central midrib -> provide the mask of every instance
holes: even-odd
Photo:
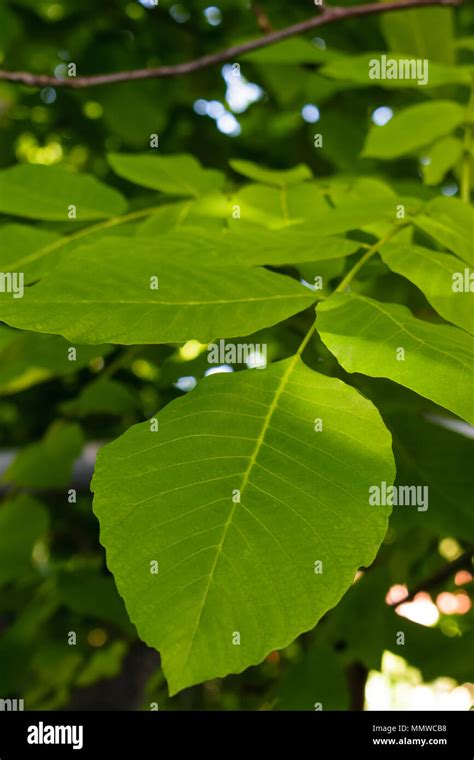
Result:
[[[273,415],[286,383],[301,355],[300,349],[292,358],[281,378],[273,399],[263,420],[263,424],[254,449],[250,457],[248,466],[243,474],[240,490],[241,497],[249,481],[249,477],[263,443],[267,431]],[[238,502],[235,502],[230,512],[223,531],[221,540],[217,546],[215,557],[198,614],[187,653],[182,667],[185,668],[188,662],[206,603],[222,550],[237,507]]]

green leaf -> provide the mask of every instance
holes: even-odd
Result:
[[[301,225],[297,225],[279,230],[270,230],[256,226],[242,224],[223,236],[222,243],[230,259],[240,264],[251,265],[260,265],[264,264],[273,266],[342,258],[355,252],[361,247],[359,242],[336,236],[318,237],[318,230]]]
[[[206,229],[212,227],[223,229],[224,220],[231,218],[232,206],[230,199],[219,193],[204,195],[200,198],[165,204],[138,226],[136,234],[141,237],[151,237],[187,226],[201,226],[205,223]]]
[[[473,244],[474,234],[474,210],[466,203],[454,198],[439,197],[430,202],[425,209],[425,213],[413,217],[413,223],[421,230],[450,250],[471,266],[474,267],[474,248]]]
[[[424,8],[382,15],[380,19],[381,29],[385,39],[392,51],[405,54],[417,58],[425,58],[452,65],[455,61],[453,39],[453,19],[452,8]]]
[[[20,495],[5,502],[0,508],[0,586],[28,573],[32,568],[32,550],[37,541],[46,532],[49,521],[47,511],[37,500],[25,495]]]
[[[474,423],[474,400],[471,392],[474,366],[474,338],[454,327],[429,323],[415,318],[405,306],[378,302],[369,298],[353,294],[335,294],[318,306],[317,327],[323,341],[346,371],[363,373],[373,377],[386,377],[409,388],[451,411],[470,422]]]
[[[273,229],[281,229],[290,225],[304,225],[307,230],[311,230],[315,236],[320,237],[343,233],[355,229],[359,229],[375,222],[386,220],[394,221],[398,202],[396,196],[375,193],[368,197],[352,197],[348,199],[340,198],[336,206],[330,205],[323,194],[323,190],[315,183],[307,182],[299,185],[278,189],[259,184],[251,184],[241,189],[234,197],[234,203],[240,207],[240,219],[232,221],[231,226],[237,228],[244,222],[261,225]]]
[[[227,261],[234,265],[253,266],[260,265],[277,266],[312,261],[339,259],[356,252],[360,247],[360,242],[336,236],[319,237],[316,230],[306,225],[296,225],[276,230],[266,228],[242,222],[221,234],[200,228],[181,228],[162,236],[159,241],[161,255],[174,256],[176,251],[189,256],[194,256],[203,264],[225,265]],[[149,239],[149,245],[156,245],[156,241]]]
[[[89,568],[61,572],[58,577],[58,594],[61,602],[70,609],[81,615],[111,622],[127,634],[133,634],[134,630],[129,620],[122,600],[118,594],[113,578],[109,575],[102,575],[94,569]]]
[[[467,50],[474,53],[474,36],[466,36],[464,37],[459,37],[455,42],[455,49]]]
[[[318,63],[326,61],[333,57],[337,57],[338,54],[329,50],[320,48],[313,44],[308,40],[298,37],[294,37],[276,43],[268,47],[246,53],[242,56],[244,60],[248,60],[260,64],[290,64],[294,66],[298,64],[309,63]]]
[[[451,132],[463,123],[465,116],[465,108],[454,102],[438,100],[414,105],[399,112],[384,126],[372,126],[369,131],[362,155],[366,157],[392,159],[409,154],[418,149],[431,144],[435,140]]]
[[[32,260],[31,264],[27,262],[31,255],[61,239],[56,233],[31,226],[16,224],[6,224],[0,227],[0,267],[3,272],[24,272],[26,281],[30,282],[39,277],[45,271],[47,262],[42,258],[38,260]]]
[[[112,346],[75,346],[76,354],[74,361],[70,360],[70,343],[60,337],[23,332],[20,333],[0,325],[0,395],[12,394],[46,381],[53,377],[71,374],[85,367],[95,359],[105,356],[112,350]]]
[[[313,178],[311,170],[305,164],[300,164],[290,169],[284,170],[277,170],[265,168],[251,161],[234,159],[229,162],[230,166],[238,173],[257,182],[274,186],[281,187],[300,183]]]
[[[75,206],[77,220],[92,220],[121,215],[126,209],[125,199],[115,190],[106,186],[92,176],[75,174],[56,166],[47,167],[39,165],[28,164],[16,166],[0,171],[0,212],[7,214],[29,218],[56,221],[68,221],[69,206]]]
[[[311,371],[296,356],[262,370],[249,370],[229,376],[219,375],[201,381],[194,391],[168,405],[158,416],[159,432],[146,421],[100,451],[93,481],[94,509],[101,524],[101,541],[107,550],[107,561],[142,640],[160,650],[171,693],[203,680],[240,671],[261,661],[270,651],[287,646],[298,634],[313,627],[327,610],[336,604],[352,582],[356,569],[372,562],[386,530],[389,509],[368,510],[368,485],[379,480],[392,481],[394,472],[389,436],[372,404],[340,381]],[[158,561],[159,572],[153,575],[150,563]],[[315,433],[316,421],[322,420],[323,431]],[[316,562],[322,561],[322,573],[316,572]],[[240,645],[235,645],[235,634],[240,633]]]
[[[217,170],[203,169],[197,160],[192,155],[184,155],[160,156],[144,153],[146,154],[109,154],[108,160],[115,173],[133,183],[155,190],[167,193],[194,197],[217,191],[224,185],[224,175]]]
[[[56,422],[50,427],[42,440],[25,446],[20,452],[4,474],[2,479],[4,483],[30,488],[51,488],[58,489],[65,488],[69,485],[74,462],[78,457],[82,449],[84,442],[82,431],[78,425],[70,423]]]
[[[453,289],[458,278],[464,279],[464,272],[461,262],[454,256],[414,245],[401,244],[390,244],[380,247],[380,255],[387,265],[394,271],[404,276],[416,285],[442,317],[469,332],[474,334],[474,311],[472,307],[472,294],[469,289],[458,292]]]
[[[128,649],[127,644],[123,641],[118,640],[92,654],[87,663],[80,673],[76,680],[76,685],[83,688],[99,681],[112,678],[119,675],[123,665],[123,661]]]
[[[378,51],[374,52],[367,52],[357,55],[345,56],[330,62],[321,68],[319,73],[330,78],[339,79],[357,83],[363,87],[379,87],[390,89],[421,88],[416,77],[391,79],[387,78],[373,79],[369,77],[369,69],[371,61],[375,60],[380,61],[383,54],[390,60],[407,60],[407,56],[402,53],[389,53]],[[427,83],[422,86],[428,89],[448,85],[460,84],[469,87],[471,82],[470,66],[449,66],[429,61],[429,75]]]
[[[457,165],[463,153],[463,146],[462,141],[454,137],[448,136],[435,143],[427,152],[427,158],[429,163],[424,162],[422,166],[422,171],[424,180],[427,185],[437,185],[442,181],[447,173]]]
[[[124,384],[112,379],[99,377],[84,387],[79,396],[71,401],[65,402],[60,406],[62,413],[81,417],[93,414],[121,414],[136,409],[139,403],[137,398]]]
[[[110,238],[83,248],[66,259],[38,284],[26,289],[20,309],[14,299],[0,300],[0,318],[9,324],[38,332],[46,332],[64,335],[69,339],[91,344],[107,342],[124,344],[182,342],[192,338],[205,342],[218,337],[233,337],[251,333],[282,320],[308,307],[314,299],[314,295],[292,279],[263,270],[227,265],[222,266],[198,264],[194,257],[185,256],[170,258],[166,251],[161,255],[158,245],[152,246],[149,241]],[[153,277],[158,277],[158,289],[152,289]]]

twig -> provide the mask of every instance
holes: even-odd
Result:
[[[394,608],[413,600],[418,593],[429,590],[438,586],[445,580],[449,579],[458,569],[472,569],[473,554],[473,550],[470,549],[451,562],[445,565],[434,574],[418,584],[402,599],[391,605]]]
[[[170,66],[164,66],[88,76],[63,78],[46,75],[38,75],[28,72],[0,70],[0,79],[35,87],[43,87],[47,86],[78,89],[121,82],[180,76],[229,60],[234,60],[244,54],[267,46],[288,38],[337,21],[361,16],[433,6],[460,6],[464,0],[403,0],[399,2],[370,3],[357,6],[323,8],[321,13],[304,21],[239,45],[233,46],[221,52],[210,54],[188,62]]]

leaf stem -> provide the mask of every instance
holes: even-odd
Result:
[[[380,246],[390,241],[394,236],[398,234],[405,225],[396,225],[384,236],[374,243],[358,261],[346,275],[334,291],[336,293],[344,292],[356,275],[373,255],[377,253]]]
[[[387,234],[374,243],[352,268],[334,291],[335,293],[343,292],[347,287],[356,275],[365,264],[378,250],[380,246],[388,242],[404,228],[406,224],[394,225]],[[316,319],[304,337],[294,357],[295,359],[300,358],[316,329]]]

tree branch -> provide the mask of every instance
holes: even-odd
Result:
[[[398,2],[378,2],[346,7],[323,7],[318,15],[283,29],[269,33],[259,38],[229,48],[221,52],[210,54],[188,62],[170,66],[164,66],[88,76],[62,78],[46,75],[38,75],[28,72],[0,70],[0,79],[35,87],[47,86],[78,89],[101,85],[105,85],[128,81],[173,77],[188,74],[213,65],[236,59],[243,54],[262,48],[288,38],[337,21],[362,16],[432,6],[460,6],[464,0],[402,0]]]
[[[448,579],[457,571],[461,569],[465,569],[472,570],[473,554],[473,549],[471,548],[456,559],[440,568],[437,572],[417,585],[402,599],[392,605],[393,608],[396,608],[403,604],[413,601],[416,596],[419,592],[428,591],[437,588],[444,581]]]

